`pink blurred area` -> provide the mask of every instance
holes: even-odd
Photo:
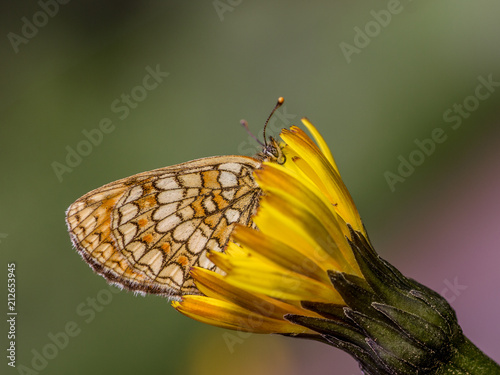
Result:
[[[413,278],[437,291],[447,299],[455,310],[460,324],[466,336],[494,360],[500,361],[500,166],[500,131],[497,129],[487,136],[476,140],[474,147],[464,146],[463,153],[447,168],[443,168],[439,178],[426,192],[416,197],[412,205],[401,211],[386,223],[391,227],[393,235],[387,236],[376,246],[379,251],[397,251],[389,260],[407,276]]]

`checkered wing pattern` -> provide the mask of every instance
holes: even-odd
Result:
[[[67,211],[66,220],[73,244],[88,264],[110,282],[138,292],[164,295],[172,298],[186,294],[199,294],[189,273],[191,266],[197,266],[218,271],[215,265],[207,259],[207,250],[223,251],[235,224],[252,225],[251,217],[256,211],[261,192],[253,178],[252,172],[261,165],[259,160],[242,156],[225,156],[200,159],[143,173],[111,183],[88,193],[72,204]]]

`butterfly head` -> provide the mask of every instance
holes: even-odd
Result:
[[[257,156],[263,161],[268,161],[275,162],[279,164],[284,164],[286,161],[286,157],[283,152],[282,148],[279,144],[273,137],[269,137],[269,141],[264,145],[261,152]]]
[[[249,135],[259,143],[262,147],[262,151],[257,154],[256,156],[259,160],[275,162],[279,164],[283,164],[286,162],[286,158],[282,151],[282,148],[276,140],[271,136],[267,140],[266,133],[266,129],[270,119],[274,113],[284,102],[284,98],[280,97],[271,113],[267,119],[264,126],[263,131],[264,142],[260,141],[248,128],[248,124],[245,120],[241,120],[241,124],[245,129]]]

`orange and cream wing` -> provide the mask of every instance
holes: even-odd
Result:
[[[253,158],[241,156],[226,156],[200,159],[135,175],[106,185],[83,196],[68,208],[66,220],[73,244],[88,264],[110,282],[138,292],[157,294],[174,297],[186,294],[199,294],[189,273],[191,267],[198,266],[212,270],[218,270],[206,257],[207,250],[223,251],[235,224],[252,225],[251,218],[257,208],[261,191],[253,179],[253,171],[260,166],[260,161]]]

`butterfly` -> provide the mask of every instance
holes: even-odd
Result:
[[[216,271],[220,271],[207,257],[207,251],[223,251],[236,224],[253,226],[252,217],[256,212],[262,192],[253,177],[253,171],[261,167],[263,161],[272,161],[282,164],[285,160],[278,142],[270,136],[269,143],[265,137],[265,130],[270,118],[284,101],[280,96],[264,127],[264,140],[262,151],[254,157],[240,156],[218,156],[199,159],[138,174],[107,184],[84,195],[71,204],[66,213],[66,221],[71,241],[78,252],[94,271],[102,276],[111,284],[142,294],[154,294],[176,299],[185,294],[200,294],[189,274],[191,267],[196,266]],[[243,123],[248,132],[248,125]]]

